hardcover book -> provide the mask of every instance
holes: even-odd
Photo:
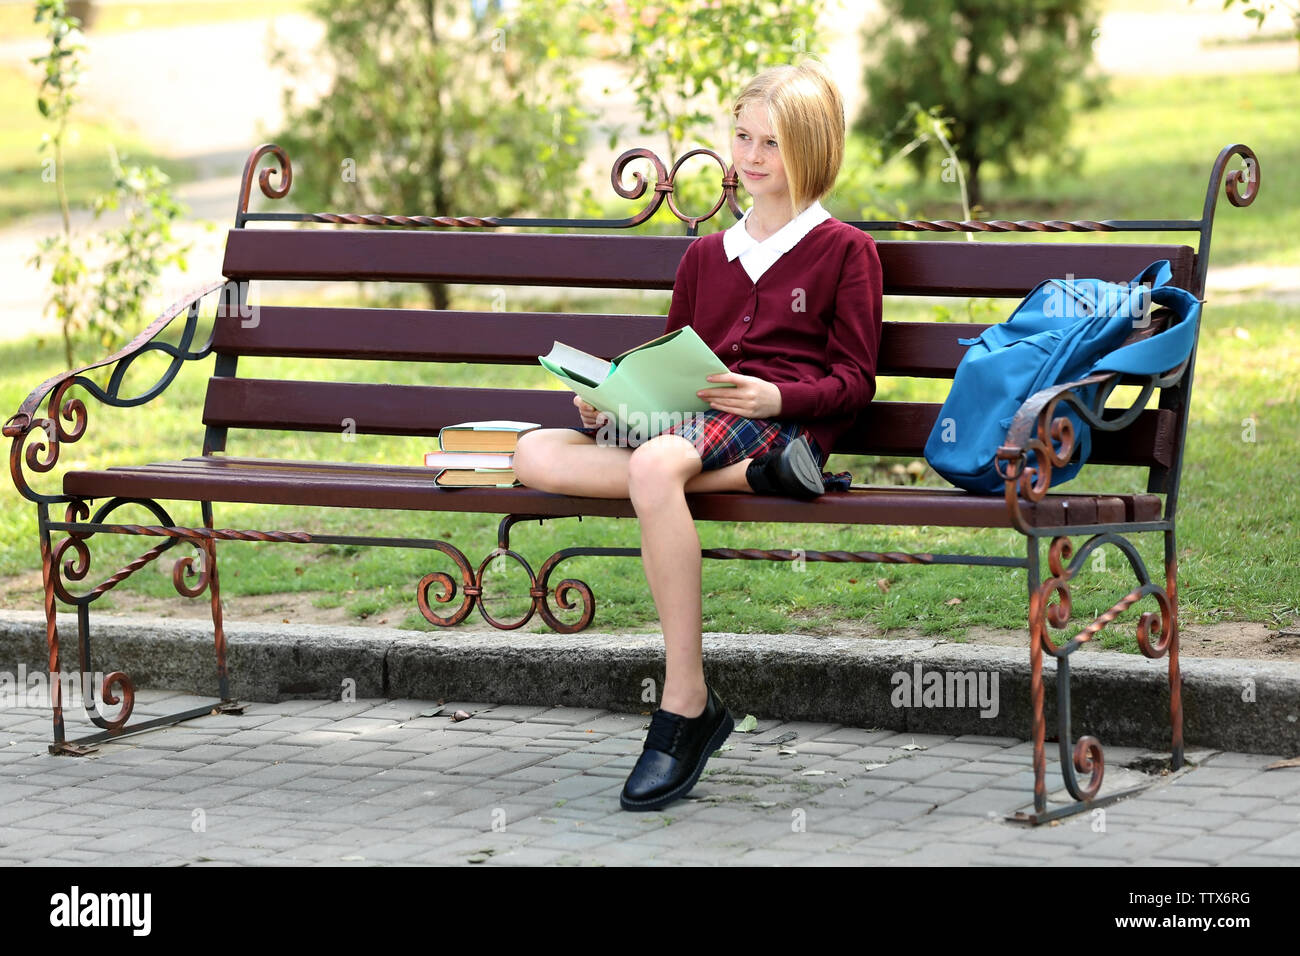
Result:
[[[439,446],[443,452],[473,452],[514,453],[519,435],[541,427],[538,423],[503,420],[484,421],[460,423],[443,427],[439,432]]]

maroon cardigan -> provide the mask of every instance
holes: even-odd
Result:
[[[690,325],[732,371],[776,383],[783,401],[778,420],[802,422],[814,436],[824,455],[830,455],[837,440],[874,397],[876,366],[882,327],[882,272],[874,241],[862,231],[833,218],[818,224],[753,283],[738,259],[727,261],[722,231],[702,237],[689,246],[678,267],[665,333]]]

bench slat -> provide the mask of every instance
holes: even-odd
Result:
[[[859,418],[853,429],[841,438],[837,451],[843,453],[922,458],[925,445],[942,405],[930,403],[873,402]],[[1169,409],[1146,409],[1129,428],[1119,433],[1093,430],[1091,463],[1101,465],[1168,465],[1174,455],[1176,418]]]
[[[238,317],[218,320],[213,342],[214,351],[225,354],[321,358],[326,357],[433,362],[473,362],[489,364],[537,365],[537,356],[548,352],[555,341],[562,341],[608,359],[663,333],[667,317],[640,315],[443,311],[419,309],[333,308],[265,306],[260,309],[256,326],[245,327]]]
[[[260,309],[256,324],[245,327],[240,317],[218,320],[213,347],[218,353],[239,355],[532,365],[559,340],[608,359],[663,333],[666,320],[664,316],[553,313],[516,313],[395,309],[266,306]],[[912,322],[884,322],[877,374],[951,378],[966,349],[957,340],[980,335],[988,324]]]
[[[441,232],[410,230],[272,229],[230,229],[222,273],[233,279],[429,282],[671,290],[678,262],[692,238],[681,237]],[[1157,258],[1171,259],[1175,284],[1186,287],[1194,275],[1194,252],[1189,246],[1095,242],[1010,242],[987,239],[978,241],[878,240],[886,294],[1003,296],[1020,297],[1046,278],[1071,274],[1126,282]]]
[[[213,377],[209,382],[203,420],[206,425],[328,432],[342,432],[349,420],[356,433],[434,437],[443,425],[469,421],[526,419],[548,425],[580,425],[571,392],[522,389],[481,389],[456,387],[283,381],[259,379]]]
[[[980,296],[1021,298],[1045,279],[1068,276],[1100,278],[1112,282],[1129,282],[1156,259],[1170,259],[1174,285],[1189,289],[1195,275],[1195,252],[1190,246],[1131,244],[1101,242],[1079,243],[1054,242],[1020,243],[986,239],[973,242],[921,242],[891,241],[878,243],[886,294],[940,296]]]
[[[580,424],[569,391],[550,390],[458,388],[454,387],[282,381],[215,377],[210,380],[203,422],[218,427],[279,429],[342,433],[348,420],[356,433],[435,437],[441,426],[464,421],[525,418],[548,427],[566,427]],[[941,406],[931,403],[872,402],[836,450],[841,453],[920,457]],[[1094,432],[1094,464],[1167,465],[1174,453],[1174,413],[1164,409],[1148,409],[1123,433]]]
[[[271,462],[245,459],[199,458],[95,472],[68,472],[63,480],[66,493],[96,498],[114,496],[312,506],[387,508],[420,511],[455,511],[494,514],[518,513],[557,516],[576,514],[613,517],[635,517],[629,500],[574,498],[526,489],[439,489],[433,482],[433,469]],[[704,494],[687,496],[692,515],[699,520],[983,527],[1009,527],[1005,504],[1000,496],[977,496],[951,489],[885,487],[830,493],[812,503],[749,494]],[[1156,520],[1162,504],[1156,495],[1104,496],[1082,495],[1049,495],[1042,503],[1026,506],[1026,514],[1042,527],[1059,526],[1069,522]]]

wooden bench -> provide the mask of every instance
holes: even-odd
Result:
[[[177,561],[174,584],[186,596],[210,592],[221,703],[230,707],[215,543],[230,540],[397,546],[438,550],[455,561],[461,581],[430,573],[416,586],[419,609],[432,623],[451,627],[477,608],[495,627],[519,627],[536,612],[556,631],[578,631],[592,622],[597,600],[586,583],[565,579],[553,587],[561,608],[583,608],[577,622],[562,622],[550,607],[552,574],[562,561],[579,554],[638,554],[630,549],[571,548],[548,556],[536,571],[509,547],[510,528],[519,521],[577,516],[634,516],[630,501],[575,498],[526,489],[438,489],[425,468],[248,458],[261,429],[337,432],[350,421],[358,433],[433,437],[442,425],[468,420],[526,418],[552,427],[578,424],[570,392],[272,380],[239,376],[239,361],[247,356],[532,366],[557,338],[608,357],[663,332],[663,315],[598,315],[269,306],[253,308],[248,284],[265,280],[375,281],[670,290],[679,260],[703,221],[726,205],[739,218],[734,170],[707,150],[725,171],[722,196],[707,216],[686,217],[671,203],[672,175],[648,149],[625,152],[613,169],[614,188],[627,199],[639,199],[648,187],[640,173],[629,188],[621,180],[631,159],[649,159],[659,181],[642,211],[620,222],[247,212],[255,175],[265,196],[281,199],[292,183],[290,162],[279,147],[264,144],[250,155],[225,253],[224,276],[172,305],[128,346],[97,364],[44,381],[6,424],[14,482],[37,506],[51,672],[60,670],[56,599],[77,608],[82,672],[90,655],[89,605],[111,587],[182,540],[197,546],[202,558]],[[858,486],[805,502],[739,493],[698,494],[688,499],[696,520],[1017,529],[1025,535],[1026,556],[712,549],[712,558],[946,564],[1025,568],[1028,576],[1035,777],[1035,822],[1098,803],[1104,759],[1096,739],[1071,736],[1068,655],[1129,607],[1149,596],[1156,606],[1138,621],[1142,653],[1169,658],[1171,734],[1174,767],[1183,762],[1178,656],[1175,521],[1195,355],[1182,367],[1141,382],[1141,397],[1128,411],[1101,410],[1118,377],[1106,376],[1098,406],[1078,411],[1095,425],[1092,465],[1144,468],[1146,483],[1117,494],[1045,493],[1052,459],[1060,466],[1073,452],[1057,409],[1079,402],[1069,385],[1033,396],[1016,416],[1000,455],[1007,478],[1005,495],[979,496],[947,488]],[[1020,298],[1043,279],[1071,274],[1125,282],[1157,258],[1171,260],[1175,283],[1203,298],[1213,215],[1221,184],[1233,205],[1248,205],[1259,190],[1259,165],[1249,148],[1233,144],[1217,156],[1200,220],[1072,222],[854,222],[872,232],[1196,232],[1199,246],[1113,243],[895,240],[878,242],[887,295]],[[202,415],[205,437],[195,457],[63,473],[61,492],[33,490],[25,474],[51,471],[63,447],[82,438],[88,413],[73,387],[108,405],[140,405],[164,390],[184,363],[216,356]],[[330,535],[304,531],[219,529],[212,505],[233,503],[503,514],[497,546],[477,565],[448,541]],[[977,335],[986,325],[889,321],[887,306],[877,374],[951,380],[964,351],[957,339]],[[1052,642],[1047,629],[1069,626],[1069,585],[1091,551],[1107,544],[1122,550],[1138,578],[1134,589],[1068,641]],[[879,401],[869,407],[834,452],[919,458],[939,406]],[[121,705],[113,719],[86,707],[101,733],[67,742],[55,680],[53,752],[80,752],[87,744],[209,712],[209,707],[131,725],[133,686],[127,674],[112,673],[97,691],[102,702]],[[532,607],[517,621],[494,621],[480,601],[487,562],[504,553],[528,572]],[[1043,654],[1057,657],[1061,770],[1077,805],[1048,813],[1046,805]],[[64,582],[86,577],[90,536],[103,533],[155,536],[159,542],[94,588],[74,595]],[[506,227],[628,227],[649,220],[667,196],[687,236],[509,232]],[[122,395],[124,371],[136,358],[154,350],[171,356],[167,372],[143,395]],[[1128,536],[1141,532],[1164,535],[1165,574],[1153,580]],[[161,501],[200,502],[202,527],[176,523]],[[110,514],[126,504],[149,509],[157,525],[114,525]],[[217,302],[209,339],[196,347],[204,299]],[[183,323],[177,346],[158,337],[173,323]],[[231,435],[245,436],[242,455],[226,453]],[[1024,466],[1030,449],[1042,464],[1039,475]],[[1048,574],[1040,572],[1043,539],[1048,540]],[[86,373],[112,371],[105,388]],[[1055,435],[1051,451],[1035,435]],[[257,169],[268,154],[277,165]]]

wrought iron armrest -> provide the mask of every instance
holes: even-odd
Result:
[[[1017,412],[996,457],[998,474],[1005,480],[1005,495],[1013,523],[1019,530],[1027,532],[1027,524],[1020,509],[1020,500],[1039,503],[1049,491],[1053,468],[1066,466],[1075,452],[1074,426],[1068,417],[1056,413],[1062,401],[1092,428],[1105,431],[1119,431],[1131,425],[1142,413],[1155,389],[1173,386],[1181,379],[1188,365],[1186,361],[1164,374],[1136,378],[1116,372],[1100,372],[1079,380],[1046,388],[1029,397]],[[1126,382],[1142,384],[1141,392],[1127,408],[1108,418],[1106,404],[1115,387]],[[1097,385],[1090,401],[1080,392]],[[1034,452],[1035,465],[1028,465],[1029,452]]]
[[[166,308],[150,325],[119,351],[97,362],[53,376],[32,391],[17,411],[3,425],[3,436],[13,439],[10,457],[11,475],[18,491],[31,501],[52,503],[72,500],[64,495],[44,495],[30,488],[23,473],[23,464],[38,474],[50,471],[58,460],[61,444],[79,441],[87,428],[87,410],[79,398],[65,399],[66,393],[75,385],[83,388],[102,403],[117,407],[129,407],[148,403],[168,386],[186,361],[202,359],[211,353],[212,337],[196,351],[190,350],[198,325],[199,303],[204,297],[229,285],[223,278],[193,290]],[[152,351],[158,351],[171,356],[171,362],[156,382],[138,396],[122,397],[119,392],[127,370],[138,357]],[[186,313],[185,325],[177,345],[155,340],[182,311]],[[89,371],[114,365],[106,389],[84,374]],[[39,430],[43,438],[24,448],[28,438]],[[46,417],[38,417],[38,408],[48,395]]]

